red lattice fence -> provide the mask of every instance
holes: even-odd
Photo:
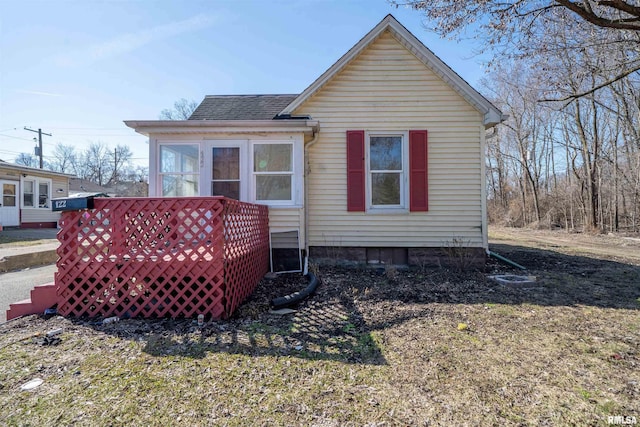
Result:
[[[215,318],[228,317],[253,290],[269,268],[268,207],[217,197],[191,197],[187,198],[96,198],[92,210],[62,212],[59,240],[57,271],[55,278],[59,314],[75,316],[190,317],[201,314]]]

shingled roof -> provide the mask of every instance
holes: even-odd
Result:
[[[189,118],[189,120],[271,120],[296,98],[299,95],[293,94],[277,94],[273,95],[207,95]]]

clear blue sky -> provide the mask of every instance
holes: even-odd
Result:
[[[24,130],[24,126],[54,134],[43,139],[45,158],[50,155],[56,143],[71,144],[82,150],[92,141],[102,141],[113,147],[123,143],[130,147],[138,164],[147,165],[147,139],[122,124],[125,119],[158,119],[159,112],[181,98],[199,101],[208,94],[300,93],[382,19],[390,13],[474,87],[482,76],[481,60],[473,55],[476,45],[441,39],[423,28],[421,13],[403,8],[397,9],[384,0],[333,0],[153,1],[149,0],[67,1],[0,0],[0,159],[12,162],[19,152],[33,152],[35,134]]]

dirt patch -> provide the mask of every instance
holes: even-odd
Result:
[[[485,271],[458,273],[443,269],[399,271],[320,268],[318,292],[288,315],[271,314],[269,300],[306,287],[306,281],[298,275],[282,275],[276,280],[262,282],[253,296],[228,321],[208,322],[200,329],[192,319],[123,320],[106,326],[87,319],[31,316],[0,326],[0,424],[83,425],[154,425],[179,423],[189,425],[607,425],[608,416],[634,416],[640,420],[640,268],[635,264],[532,247],[536,242],[516,245],[499,244],[494,249],[528,268],[526,274],[537,276],[532,287],[506,287],[487,280],[487,274],[519,274],[514,270],[491,259]],[[43,346],[33,334],[63,327],[58,346]],[[20,391],[18,387],[38,376],[45,382],[31,392]]]
[[[579,255],[592,258],[596,260],[606,260],[619,261],[636,265],[640,265],[640,235],[634,234],[614,233],[604,234],[572,233],[561,231],[535,230],[490,226],[489,231],[490,243],[529,247],[539,249],[547,249],[552,251],[569,255]]]

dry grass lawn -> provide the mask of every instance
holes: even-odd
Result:
[[[190,320],[126,320],[110,325],[93,324],[89,319],[31,316],[0,325],[0,425],[237,426],[251,425],[352,426],[459,425],[608,425],[608,416],[633,416],[640,422],[640,267],[630,262],[605,260],[529,247],[501,244],[494,249],[528,268],[538,278],[535,286],[524,288],[505,287],[486,280],[487,273],[517,273],[491,261],[486,272],[458,273],[442,269],[405,271],[320,268],[321,284],[316,294],[299,306],[295,313],[282,316],[269,313],[269,300],[305,285],[296,275],[263,282],[256,293],[229,321],[209,322],[201,329]],[[34,334],[64,328],[59,345],[43,346]],[[33,391],[21,391],[19,386],[38,376],[45,382]]]

